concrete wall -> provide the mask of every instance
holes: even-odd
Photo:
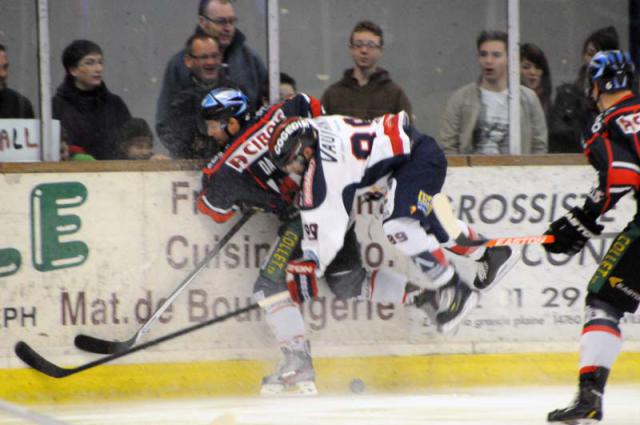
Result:
[[[349,31],[359,19],[369,19],[379,23],[385,32],[385,55],[381,63],[403,87],[412,101],[419,129],[437,135],[439,119],[444,103],[455,88],[476,78],[475,37],[484,28],[506,29],[506,0],[317,0],[280,0],[281,18],[281,68],[297,79],[299,88],[319,97],[327,86],[338,79],[351,62],[347,47]],[[105,80],[110,89],[124,98],[134,115],[142,117],[152,122],[166,60],[179,49],[195,27],[197,0],[51,0],[50,4],[52,75],[53,86],[57,86],[64,76],[59,57],[65,45],[75,38],[90,38],[103,47],[106,61]],[[580,63],[580,50],[587,35],[597,28],[613,24],[619,32],[624,48],[628,47],[628,0],[537,0],[521,2],[521,40],[538,44],[546,52],[551,68],[554,85],[574,79]],[[37,89],[35,0],[0,0],[0,41],[10,49],[11,70],[10,85],[36,101]],[[240,21],[238,26],[247,36],[250,44],[266,59],[265,16],[266,0],[236,0],[235,5]]]

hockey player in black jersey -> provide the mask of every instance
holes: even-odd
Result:
[[[587,132],[583,143],[584,151],[590,163],[598,172],[598,182],[581,208],[576,207],[551,224],[547,233],[555,236],[555,243],[543,246],[549,252],[573,255],[580,251],[591,236],[600,234],[604,227],[595,221],[627,193],[633,193],[637,201],[640,188],[640,99],[632,91],[634,80],[634,66],[629,54],[618,50],[598,52],[592,59],[588,68],[589,83],[588,94],[595,101],[600,112]],[[569,407],[548,413],[548,422],[577,425],[599,422],[603,417],[602,400],[608,374],[621,349],[622,337],[619,326],[620,320],[626,312],[635,313],[640,301],[640,281],[637,273],[637,263],[640,256],[640,215],[637,211],[633,219],[621,233],[617,235],[588,284],[584,322],[580,339],[579,389],[575,401]]]

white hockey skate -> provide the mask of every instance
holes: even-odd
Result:
[[[284,356],[272,374],[264,377],[262,381],[261,396],[295,395],[310,396],[319,394],[315,384],[315,373],[310,352],[310,344],[306,340],[304,350],[294,350],[289,347],[280,347]]]

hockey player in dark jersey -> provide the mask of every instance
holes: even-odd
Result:
[[[370,121],[343,116],[325,116],[312,119],[290,118],[279,125],[274,132],[269,147],[272,160],[282,170],[302,177],[299,201],[303,226],[302,257],[289,261],[287,268],[287,284],[294,300],[312,299],[317,292],[316,278],[325,274],[326,267],[339,253],[344,235],[354,218],[352,204],[357,191],[376,186],[385,193],[384,232],[390,242],[415,263],[427,278],[418,285],[424,290],[414,299],[416,307],[424,307],[443,333],[452,331],[475,306],[478,299],[478,292],[460,278],[452,264],[448,262],[441,247],[450,239],[429,207],[429,197],[440,192],[446,175],[447,161],[435,140],[412,129],[405,111],[398,114],[388,114]],[[518,256],[510,247],[480,248],[464,250],[452,244],[445,246],[479,261],[479,272],[474,282],[476,289],[486,289],[494,285],[517,262]],[[410,291],[410,287],[397,285],[380,289],[377,279],[355,283],[351,288],[351,295],[374,299],[381,290],[389,300],[401,305]],[[469,227],[459,221],[462,232],[474,238]]]
[[[284,264],[296,252],[301,233],[299,219],[288,217],[292,197],[298,185],[273,165],[266,154],[270,136],[275,126],[287,117],[296,116],[310,117],[320,115],[322,111],[319,101],[309,96],[302,94],[266,109],[252,121],[247,114],[248,102],[243,93],[233,88],[223,87],[211,91],[202,102],[201,109],[209,135],[228,147],[211,160],[203,172],[203,187],[197,203],[198,210],[219,223],[229,220],[238,210],[255,208],[278,214],[283,221],[277,238],[260,270],[259,276],[254,285],[254,297],[259,300],[285,290],[284,277]],[[265,313],[265,318],[283,352],[283,359],[273,374],[263,379],[261,393],[265,395],[295,392],[307,395],[316,395],[315,374],[310,355],[310,348],[305,336],[303,319],[300,311],[292,301],[286,301],[270,306]]]
[[[590,237],[600,234],[603,228],[596,220],[614,206],[626,193],[633,193],[637,201],[640,188],[640,100],[632,91],[634,80],[634,65],[628,53],[615,50],[598,52],[592,59],[588,68],[589,86],[587,90],[601,113],[596,117],[583,142],[585,155],[598,174],[598,181],[582,207],[576,207],[551,224],[547,233],[555,236],[555,242],[544,246],[547,251],[574,255],[582,249]],[[640,282],[637,269],[640,256],[640,216],[637,211],[634,218],[621,233],[617,235],[588,284],[584,320],[580,341],[579,390],[574,402],[567,408],[555,410],[548,414],[548,421],[552,423],[578,424],[595,423],[602,419],[602,399],[609,372],[621,349],[622,338],[619,326],[621,319],[626,312],[635,313],[640,301]]]

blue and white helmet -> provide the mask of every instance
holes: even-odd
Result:
[[[242,124],[249,119],[249,100],[240,90],[229,87],[219,87],[209,92],[201,103],[201,115],[204,120],[212,120],[225,121],[232,117],[237,118]]]
[[[592,91],[596,84],[600,93],[613,92],[623,90],[632,90],[634,81],[635,68],[633,62],[629,53],[618,50],[609,50],[605,51],[600,51],[595,54],[589,64],[588,69],[589,84],[588,91],[589,95]]]

